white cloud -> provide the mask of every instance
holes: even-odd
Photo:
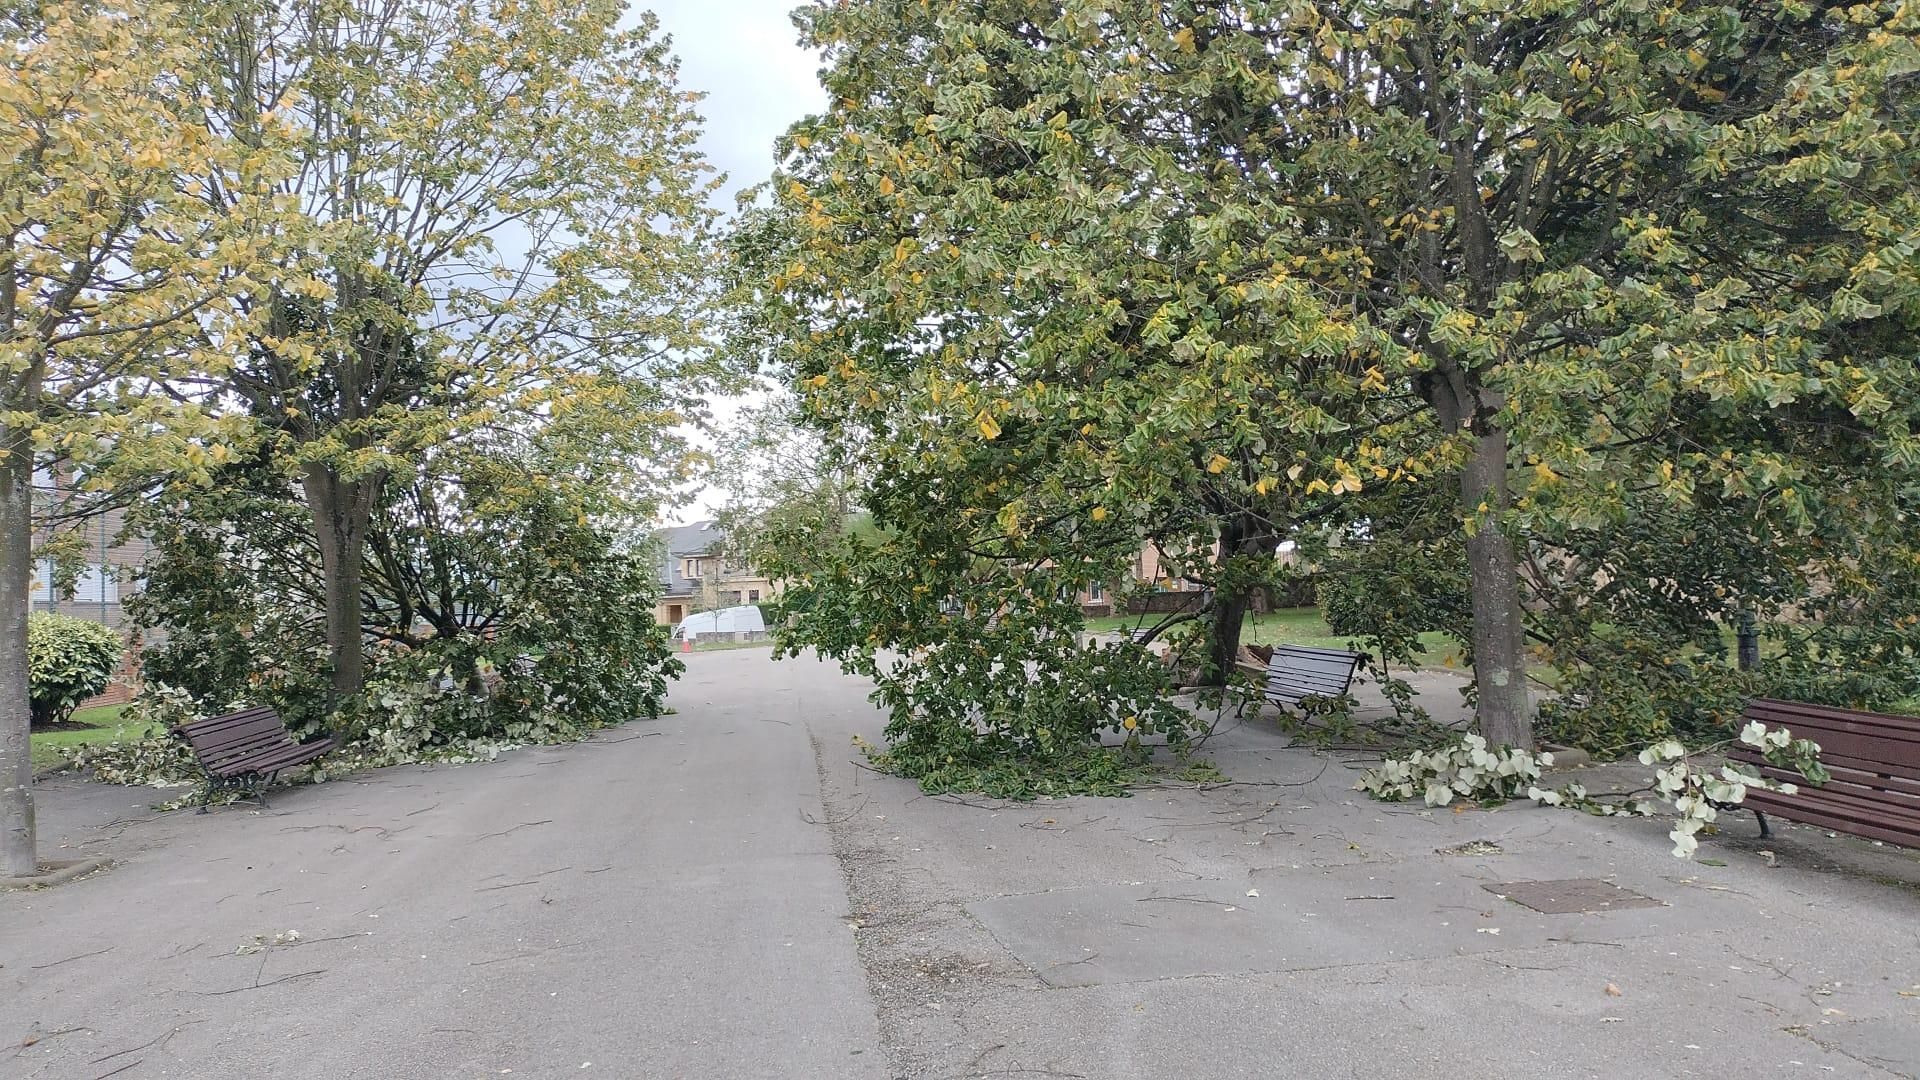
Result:
[[[766,179],[773,169],[773,141],[796,121],[825,107],[826,97],[817,80],[819,56],[800,47],[790,13],[800,0],[660,0],[644,6],[658,14],[661,30],[672,38],[671,51],[680,59],[680,87],[707,95],[697,108],[703,119],[700,146],[711,164],[727,177],[717,205],[731,212],[735,194]],[[677,516],[685,521],[711,517],[725,500],[725,493],[706,488]],[[720,399],[711,403],[715,426],[724,430],[733,416],[761,395]],[[696,440],[711,446],[711,441],[694,432]]]
[[[817,81],[818,55],[800,47],[790,14],[797,0],[658,0],[648,6],[658,15],[662,30],[672,37],[672,51],[681,60],[681,86],[707,95],[698,110],[704,118],[702,148],[715,167],[728,175],[725,206],[730,209],[734,192],[762,181],[771,173],[773,140],[795,121],[824,107],[825,96]]]

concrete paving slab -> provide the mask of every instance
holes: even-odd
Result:
[[[1249,887],[1247,881],[1169,881],[1107,885],[982,900],[967,909],[1049,986],[1082,986],[1183,977],[1314,969],[1499,952],[1568,940],[1614,943],[1630,938],[1725,926],[1746,914],[1743,903],[1728,895],[1692,891],[1670,907],[1657,901],[1639,909],[1541,914],[1489,895],[1487,884],[1423,862],[1268,875],[1266,887]]]

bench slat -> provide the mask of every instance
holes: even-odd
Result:
[[[276,712],[267,706],[250,709],[180,725],[175,730],[185,737],[209,775],[225,779],[252,774],[267,774],[313,760],[335,748],[335,740],[330,738],[307,744],[296,743]]]
[[[1797,796],[1782,796],[1776,793],[1755,790],[1749,792],[1743,806],[1809,824],[1859,836],[1911,847],[1920,839],[1920,826],[1905,824],[1894,818],[1874,818],[1828,803],[1809,802]]]
[[[1887,791],[1899,795],[1920,799],[1920,780],[1894,775],[1887,775],[1883,766],[1832,757],[1823,751],[1820,761],[1833,776],[1827,787],[1842,785]],[[1746,747],[1736,747],[1728,752],[1729,761],[1742,763],[1767,777],[1803,787],[1810,787],[1797,772],[1773,766],[1758,752]]]
[[[1796,735],[1818,741],[1823,749],[1888,765],[1901,766],[1903,774],[1920,777],[1920,718],[1905,717],[1801,705],[1759,698],[1748,707],[1746,718],[1760,721],[1771,726],[1784,726]]]
[[[1833,777],[1826,785],[1815,787],[1793,772],[1771,765],[1757,748],[1737,744],[1728,751],[1728,759],[1756,770],[1764,777],[1798,786],[1794,795],[1749,788],[1743,806],[1804,823],[1905,846],[1920,846],[1920,719],[1771,699],[1754,699],[1742,718],[1788,729],[1794,737],[1810,739],[1821,746],[1821,760]]]
[[[1278,704],[1297,705],[1307,697],[1338,697],[1349,689],[1360,657],[1355,653],[1304,646],[1280,645],[1275,647],[1267,668],[1267,680],[1263,692],[1264,700]]]

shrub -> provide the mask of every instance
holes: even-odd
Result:
[[[49,613],[33,613],[28,620],[28,657],[32,723],[40,726],[66,721],[82,701],[105,691],[122,656],[123,644],[118,634],[106,626],[81,619]]]

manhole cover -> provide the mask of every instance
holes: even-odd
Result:
[[[1664,906],[1663,902],[1623,888],[1601,879],[1570,879],[1566,880],[1519,882],[1484,885],[1486,891],[1545,914],[1592,913],[1626,909]]]

